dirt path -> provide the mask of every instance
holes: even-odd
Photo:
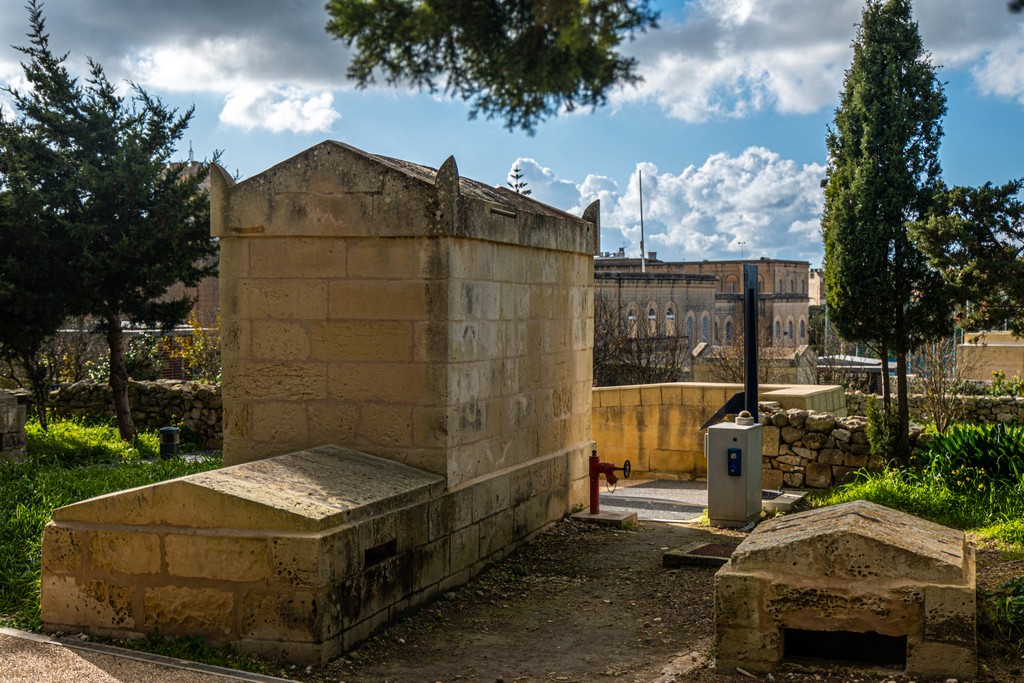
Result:
[[[713,568],[662,569],[661,558],[665,549],[698,541],[739,543],[742,534],[682,525],[643,523],[634,531],[616,531],[565,520],[464,587],[450,593],[329,666],[307,672],[292,670],[287,675],[306,681],[425,683],[461,681],[504,682],[628,681],[641,683],[682,681],[725,682],[756,680],[738,673],[722,674],[713,670]],[[757,676],[761,681],[906,682],[913,680],[893,672],[868,672],[840,668],[832,670],[789,665],[771,677]],[[1003,663],[992,663],[978,680],[989,681],[1024,680]]]

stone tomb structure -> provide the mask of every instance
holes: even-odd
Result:
[[[773,671],[783,660],[804,657],[895,666],[912,675],[973,680],[976,674],[975,553],[964,534],[869,502],[857,501],[770,520],[757,528],[737,549],[715,578],[715,615],[718,670]]]
[[[25,431],[27,407],[20,403],[16,395],[0,390],[0,459],[15,460],[22,460],[25,455],[26,436]]]
[[[215,167],[212,185],[212,234],[220,239],[225,469],[97,498],[57,510],[43,537],[42,607],[44,627],[128,638],[156,630],[165,635],[190,635],[297,662],[325,662],[403,613],[462,583],[585,499],[591,416],[593,262],[599,231],[596,203],[579,219],[502,188],[494,188],[460,177],[453,158],[434,170],[326,141],[238,185]]]

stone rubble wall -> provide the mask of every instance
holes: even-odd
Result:
[[[204,449],[221,449],[223,442],[222,404],[220,386],[186,381],[160,380],[151,382],[129,381],[129,401],[133,420],[137,428],[154,430],[166,426],[173,425],[196,433]],[[85,381],[72,384],[63,384],[49,395],[49,403],[57,417],[87,417],[114,418],[112,394],[109,385]]]
[[[999,422],[1010,424],[1024,424],[1024,397],[1016,396],[989,396],[963,395],[956,398],[963,405],[962,422],[991,424]],[[865,415],[868,394],[859,391],[846,393],[847,411],[849,415]],[[921,408],[926,399],[923,395],[911,394],[908,403],[912,419],[921,419],[922,414]]]
[[[19,460],[24,457],[26,440],[25,428],[26,418],[26,406],[20,403],[15,395],[0,390],[0,460]]]
[[[797,488],[827,489],[850,480],[858,469],[867,468],[873,471],[881,471],[886,463],[880,456],[872,456],[865,429],[868,421],[862,416],[838,417],[831,414],[797,409],[786,410],[770,403],[762,403],[760,421],[763,426],[762,487],[766,489]]]

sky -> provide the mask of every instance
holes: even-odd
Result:
[[[510,170],[518,166],[534,198],[579,215],[592,200],[601,200],[602,250],[640,255],[640,181],[642,176],[645,247],[664,260],[760,258],[800,259],[819,267],[823,252],[820,231],[827,130],[833,119],[863,5],[862,0],[660,0],[660,26],[623,45],[621,51],[637,59],[643,83],[614,91],[607,106],[564,114],[540,124],[534,136],[506,130],[500,120],[470,119],[464,102],[403,87],[374,86],[359,91],[345,77],[350,50],[325,32],[324,0],[50,0],[42,5],[53,51],[67,53],[70,72],[84,77],[87,57],[101,63],[113,82],[134,83],[181,111],[196,106],[179,157],[209,158],[219,149],[224,167],[245,179],[329,138],[368,151],[437,168],[453,154],[461,174],[495,186],[508,183]],[[1005,0],[916,0],[913,16],[945,87],[948,107],[940,156],[947,184],[976,185],[1024,176],[1024,14],[1008,13]],[[0,84],[23,89],[22,55],[9,46],[27,45],[28,17],[23,0],[0,1]],[[0,104],[9,115],[11,102],[0,94]]]

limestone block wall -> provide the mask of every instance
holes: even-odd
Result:
[[[153,430],[173,424],[190,430],[197,434],[204,449],[220,449],[223,443],[222,404],[219,386],[185,381],[160,380],[153,382],[129,381],[128,395],[133,420],[137,427]],[[74,383],[64,383],[49,394],[48,403],[58,417],[89,417],[114,418],[112,395],[109,385],[85,381]]]
[[[630,459],[635,475],[643,477],[691,479],[706,477],[706,460],[704,454],[704,433],[699,426],[713,414],[735,393],[743,390],[742,385],[713,383],[671,383],[636,386],[594,388],[592,414],[593,434],[601,459],[621,465],[625,459]],[[843,403],[843,391],[841,387],[797,385],[761,385],[761,401],[773,401],[779,405],[801,410],[836,410]]]
[[[508,191],[460,178],[452,158],[436,171],[328,141],[234,187],[222,171],[212,178],[212,233],[220,238],[225,463],[239,463],[326,443],[338,444],[442,474],[452,487],[556,453],[572,458],[574,481],[583,478],[590,437],[593,256],[598,237],[596,205],[580,220]]]
[[[5,391],[0,391],[0,459],[19,460],[25,456],[26,437],[25,433],[26,413],[26,406],[19,404],[17,397]]]
[[[551,459],[493,478],[484,486],[445,493],[443,477],[338,447],[321,447],[93,499],[57,510],[44,532],[41,605],[43,622],[48,630],[82,630],[97,635],[129,639],[156,630],[166,636],[198,636],[245,651],[302,663],[323,663],[355,645],[397,617],[461,583],[514,548],[513,539],[527,538],[567,508],[568,473],[564,459]]]

